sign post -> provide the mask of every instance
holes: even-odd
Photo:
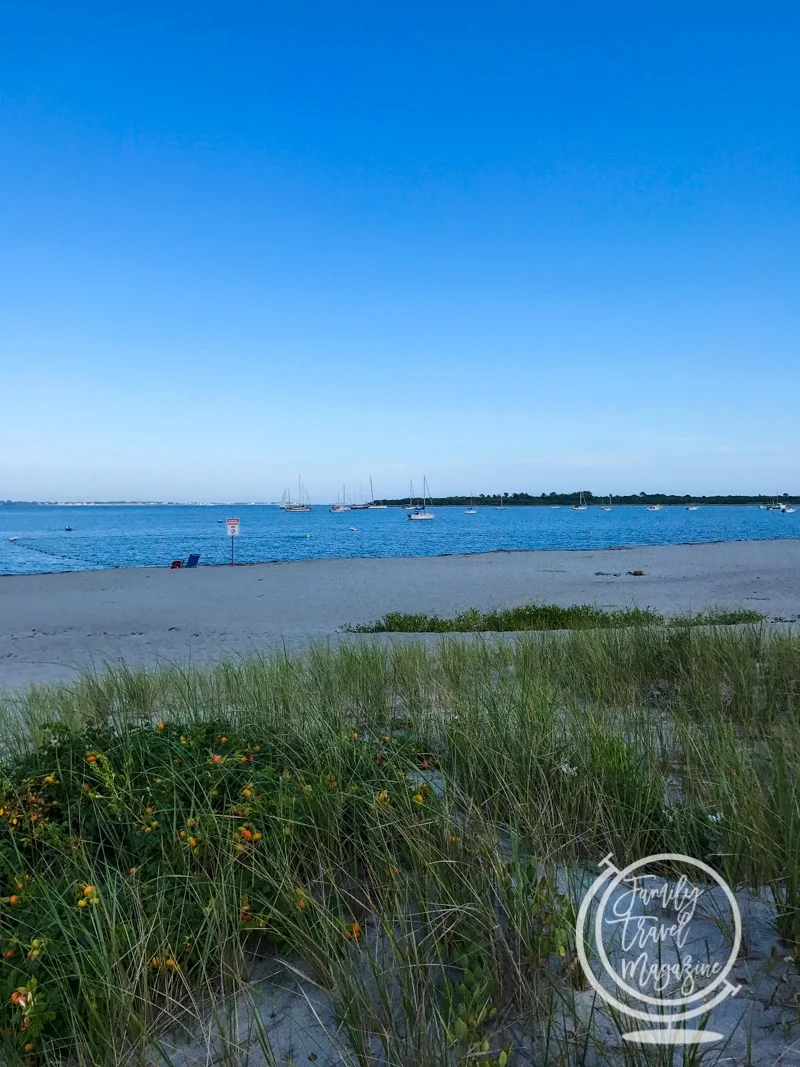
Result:
[[[235,538],[239,536],[239,530],[240,522],[239,518],[227,518],[226,521],[227,533],[231,540],[231,565],[233,565],[235,560],[234,552]]]

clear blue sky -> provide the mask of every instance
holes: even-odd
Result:
[[[399,495],[426,472],[433,494],[461,491],[800,491],[800,300],[800,10],[795,3],[475,3],[139,2],[3,2],[0,37],[0,498],[273,499],[301,472],[314,500],[373,479],[379,495]]]

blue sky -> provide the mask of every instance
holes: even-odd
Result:
[[[380,495],[399,495],[425,472],[434,494],[477,491],[800,491],[797,403],[800,378],[800,107],[796,59],[800,14],[791,3],[371,3],[44,2],[0,4],[0,498],[274,499],[301,472],[314,499],[372,479]]]

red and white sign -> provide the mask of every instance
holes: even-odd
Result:
[[[240,522],[239,518],[227,518],[226,523],[228,536],[232,537],[239,536],[239,530]]]

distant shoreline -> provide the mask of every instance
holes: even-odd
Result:
[[[790,495],[743,496],[739,495],[698,497],[669,494],[611,496],[611,507],[635,507],[659,504],[663,507],[678,507],[693,506],[708,507],[727,506],[758,507],[775,501],[795,505],[800,504],[800,496]],[[215,508],[280,507],[280,502],[274,501],[60,501],[20,501],[0,500],[0,507],[179,507]],[[496,508],[501,500],[504,507],[539,507],[543,508],[568,507],[579,503],[579,493],[551,495],[543,498],[520,494],[470,497],[462,496],[434,497],[426,503],[434,507],[457,507]],[[586,491],[584,495],[587,508],[607,506],[608,496],[598,496]],[[408,498],[388,499],[374,501],[389,508],[408,507]],[[321,501],[311,506],[318,508],[329,508],[336,501]]]

